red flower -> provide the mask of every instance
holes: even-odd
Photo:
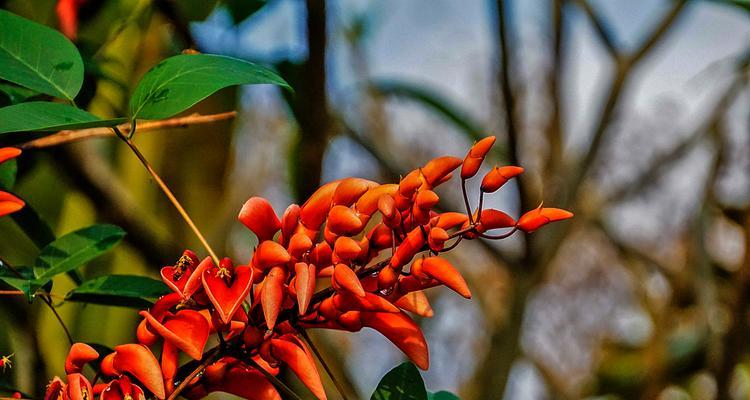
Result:
[[[25,202],[12,194],[0,190],[0,217],[19,211],[21,209],[25,206]],[[6,147],[4,148],[0,148],[0,164],[21,155],[21,150],[13,147]]]
[[[562,209],[554,208],[543,208],[541,203],[539,207],[524,214],[519,220],[517,224],[518,229],[528,233],[536,230],[548,223],[568,219],[573,217],[573,213]]]

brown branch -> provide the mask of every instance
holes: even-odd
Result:
[[[614,34],[611,32],[606,23],[596,12],[592,7],[587,0],[578,0],[578,3],[587,15],[595,29],[599,38],[612,58],[617,59],[621,57],[621,55],[617,48],[615,42]]]
[[[553,57],[548,73],[548,88],[551,106],[550,115],[545,131],[546,139],[549,150],[545,162],[545,169],[544,174],[548,181],[556,181],[556,179],[550,179],[555,173],[559,171],[562,160],[562,137],[561,102],[563,63],[563,34],[565,36],[563,20],[563,12],[564,0],[550,0],[552,17],[551,18],[552,51]]]
[[[111,127],[99,127],[94,128],[75,130],[64,130],[52,135],[30,141],[21,145],[20,148],[24,150],[36,149],[50,147],[87,139],[101,137],[114,137]],[[142,122],[138,124],[137,128],[138,132],[150,131],[164,129],[180,127],[186,127],[192,125],[207,124],[230,119],[235,118],[237,114],[236,110],[222,113],[206,115],[194,114],[187,116],[162,120]],[[126,134],[130,133],[131,125],[129,122],[116,126],[120,131]]]

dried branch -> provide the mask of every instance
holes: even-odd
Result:
[[[615,37],[604,20],[600,17],[592,7],[587,0],[578,0],[578,3],[587,15],[593,25],[598,36],[602,43],[605,47],[609,54],[613,59],[617,59],[621,57],[619,50],[617,49]]]
[[[50,147],[96,137],[115,137],[111,128],[107,127],[100,127],[77,130],[64,130],[52,135],[30,141],[21,145],[20,148],[24,150],[36,149]],[[237,114],[236,110],[222,113],[206,115],[194,114],[187,116],[155,121],[140,122],[137,127],[138,132],[150,131],[178,127],[185,127],[193,125],[207,124],[235,118]],[[126,134],[130,133],[131,127],[131,123],[126,123],[116,126],[120,131]]]

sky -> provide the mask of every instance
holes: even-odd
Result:
[[[371,78],[399,79],[424,85],[448,98],[485,126],[496,126],[497,115],[493,106],[495,22],[491,16],[493,1],[479,0],[330,0],[329,4],[331,37],[328,64],[331,102],[344,109],[358,83],[350,67],[351,55],[340,28],[367,14],[368,30],[364,44]],[[621,116],[628,121],[648,121],[669,117],[673,126],[689,126],[701,117],[728,79],[726,59],[743,51],[750,41],[750,18],[729,7],[708,1],[693,2],[653,57],[646,59],[628,90]],[[304,9],[299,0],[271,0],[266,8],[234,29],[226,12],[218,10],[206,22],[194,24],[192,28],[201,49],[206,52],[232,55],[269,63],[285,59],[299,60],[305,56]],[[564,63],[563,107],[567,117],[565,121],[566,148],[576,152],[585,148],[602,100],[603,86],[612,71],[612,64],[582,12],[575,7],[569,7],[566,22],[570,52]],[[511,2],[511,23],[517,34],[510,39],[521,60],[513,72],[514,83],[534,80],[549,56],[544,45],[548,23],[547,1],[527,0]],[[621,48],[632,51],[671,5],[667,0],[591,0],[591,4],[607,22]],[[423,111],[407,104],[397,103],[387,109],[401,144],[417,143],[427,127],[432,127],[437,121]],[[455,353],[439,349],[432,351],[438,362],[424,375],[429,386],[456,391],[463,380],[470,376],[471,366],[446,361],[455,359]],[[371,368],[356,376],[361,388],[373,387],[381,375],[398,360],[398,355],[373,334],[362,334],[360,345],[384,349],[367,355]],[[357,150],[346,143],[334,142],[333,147],[341,156],[326,161],[324,180],[360,174],[370,168],[357,163]],[[456,325],[469,325],[477,319],[470,305],[452,309],[446,304],[440,320],[430,322],[437,333],[429,340],[441,343],[441,338],[456,336]],[[506,398],[544,398],[543,390],[533,383],[538,379],[528,365],[520,364]],[[436,144],[438,154],[462,152],[466,144],[461,138],[444,140]],[[242,98],[251,103],[268,101],[266,94],[254,92]],[[626,321],[639,320],[632,310],[624,310]],[[470,353],[471,343],[461,343],[462,349]],[[643,331],[644,327],[635,322],[634,329]],[[591,362],[583,354],[581,363]],[[351,362],[364,361],[355,356]]]

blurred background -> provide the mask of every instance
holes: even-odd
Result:
[[[76,42],[84,56],[88,75],[78,103],[101,117],[125,116],[130,91],[145,71],[162,59],[189,48],[273,65],[296,90],[294,96],[269,86],[223,90],[187,112],[207,114],[238,110],[236,118],[205,125],[139,133],[135,140],[216,248],[241,263],[249,260],[256,238],[235,220],[240,207],[252,195],[268,197],[280,214],[289,203],[301,201],[323,182],[352,175],[387,182],[437,156],[463,156],[476,139],[493,134],[499,139],[485,166],[521,164],[527,173],[487,203],[515,216],[542,203],[575,211],[574,220],[497,243],[465,242],[449,256],[469,281],[474,297],[470,302],[443,288],[428,291],[436,316],[420,321],[430,345],[431,369],[423,374],[429,390],[451,390],[465,399],[750,399],[750,95],[750,2],[742,1],[601,0],[306,0],[73,0],[80,9]],[[123,246],[86,267],[87,277],[126,272],[158,277],[158,268],[175,262],[184,248],[202,248],[126,147],[115,140],[104,138],[44,149],[31,146],[20,160],[19,192],[60,235],[97,221],[119,224],[129,232]],[[48,308],[5,297],[0,304],[0,354],[14,353],[15,365],[0,380],[38,395],[51,376],[62,373],[67,341]],[[358,333],[312,332],[327,360],[350,392],[367,399],[382,375],[404,358],[386,339],[371,330]],[[77,339],[111,346],[133,340],[137,314],[131,309],[64,303],[62,297],[73,284],[62,276],[54,283],[59,311]],[[17,265],[28,265],[38,251],[9,218],[0,219],[0,256]],[[3,8],[58,28],[54,0],[4,0]],[[451,182],[439,191],[445,210],[462,210],[459,182]]]

